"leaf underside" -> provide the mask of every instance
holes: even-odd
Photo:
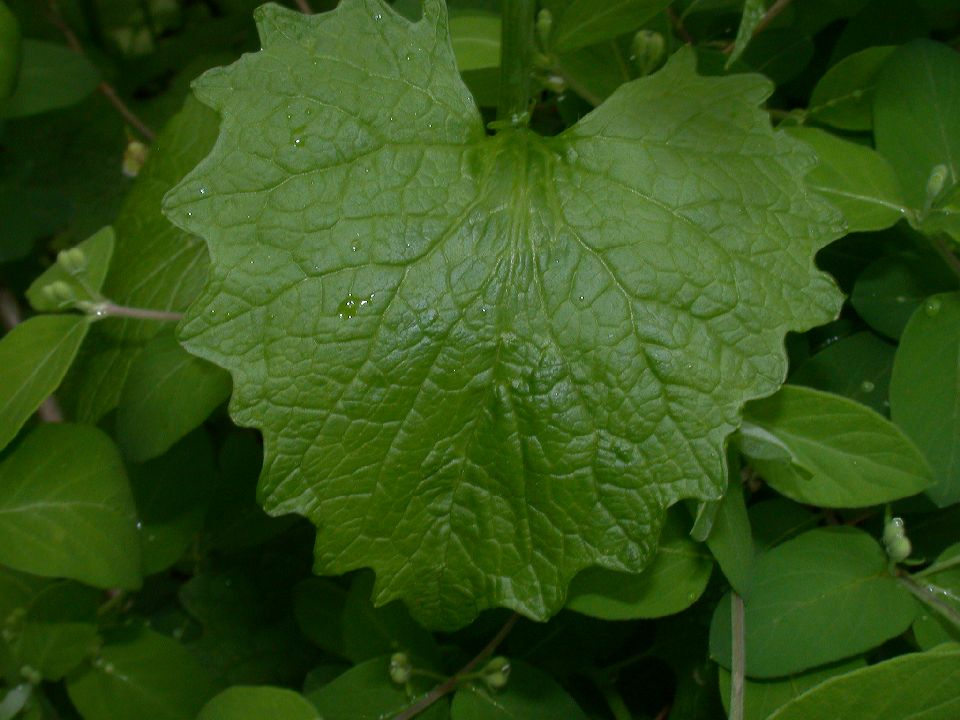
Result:
[[[607,102],[557,138],[517,129],[489,136],[454,64],[442,1],[427,0],[422,20],[411,24],[378,0],[345,0],[334,12],[308,17],[268,4],[256,14],[264,50],[202,76],[194,86],[199,98],[222,114],[221,134],[211,154],[165,198],[172,222],[208,241],[212,264],[208,284],[180,330],[187,349],[230,370],[236,383],[231,409],[236,422],[263,430],[266,457],[259,494],[268,511],[301,513],[317,524],[316,570],[327,575],[370,566],[377,572],[376,601],[403,598],[422,622],[447,629],[464,624],[485,607],[505,606],[542,620],[561,608],[569,579],[587,565],[637,572],[652,558],[665,509],[682,497],[717,498],[725,485],[724,439],[738,424],[742,402],[775,391],[785,376],[784,334],[828,321],[838,310],[841,295],[811,263],[814,252],[841,233],[838,215],[802,185],[814,157],[806,147],[772,129],[758,106],[771,90],[761,76],[698,77],[691,52],[681,52],[658,74],[624,85]]]

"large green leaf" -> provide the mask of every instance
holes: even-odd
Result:
[[[134,502],[119,453],[110,438],[98,429],[89,426],[48,424],[40,426],[24,439],[0,466],[0,562],[23,571],[46,576],[73,578],[98,587],[137,588],[140,584],[140,556]]]
[[[923,308],[916,311],[904,331],[895,359],[890,389],[891,414],[894,420],[924,453],[934,470],[936,482],[926,493],[938,506],[945,507],[960,500],[960,292],[932,296],[926,301]]]
[[[103,294],[115,302],[129,306],[178,311],[184,309],[197,294],[206,273],[207,257],[202,243],[171,225],[160,212],[160,198],[210,149],[217,127],[216,115],[191,98],[164,129],[114,222],[116,241],[113,259],[103,287]],[[94,423],[118,404],[131,367],[149,341],[163,329],[162,323],[112,318],[94,327],[65,383],[61,398],[74,417]]]
[[[403,596],[420,619],[435,626],[461,626],[485,606],[504,605],[543,619],[561,607],[569,579],[587,565],[636,573],[652,558],[665,507],[681,497],[718,498],[725,483],[724,438],[738,423],[742,401],[772,392],[785,376],[782,336],[833,317],[840,299],[830,280],[811,266],[812,252],[839,233],[839,218],[802,184],[813,157],[804,146],[772,130],[757,105],[770,93],[770,83],[755,75],[703,79],[695,74],[693,53],[684,50],[655,75],[624,85],[602,106],[558,137],[546,138],[518,128],[489,137],[454,65],[442,2],[427,1],[422,20],[412,25],[379,0],[346,0],[334,12],[308,17],[271,5],[257,12],[263,50],[197,80],[196,93],[222,114],[222,133],[214,152],[166,197],[167,214],[185,230],[205,236],[212,258],[210,281],[181,328],[187,348],[233,372],[233,417],[263,430],[266,458],[260,494],[270,512],[304,512],[318,525],[316,568],[331,575],[367,565],[378,571],[377,603]]]
[[[876,541],[862,531],[847,526],[812,530],[761,555],[755,561],[750,597],[745,604],[746,675],[759,678],[783,676],[855,655],[872,648],[906,630],[916,614],[917,606],[911,595],[887,571],[887,557]],[[728,594],[717,606],[710,632],[711,656],[728,669],[731,660],[730,604]]]
[[[947,172],[945,188],[949,189],[960,182],[960,56],[946,45],[928,40],[916,40],[898,49],[887,59],[879,73],[874,101],[874,127],[877,149],[888,158],[900,178],[904,196],[911,207],[921,209],[927,205],[927,186],[931,173],[937,165],[944,165]]]
[[[771,715],[769,720],[833,720],[837,718],[882,718],[886,720],[954,720],[960,713],[960,694],[956,691],[960,683],[960,645],[944,645],[937,651],[908,654],[833,678],[807,691]]]
[[[6,446],[40,405],[59,385],[71,364],[90,326],[89,319],[76,315],[34,317],[18,325],[0,340],[0,365],[3,369],[3,382],[0,386],[0,449]]]
[[[763,477],[782,494],[803,503],[828,507],[865,507],[910,496],[923,491],[933,483],[931,472],[919,450],[897,427],[874,411],[854,401],[808,388],[787,385],[772,397],[750,403],[745,412],[744,433],[752,432],[754,427],[769,435],[789,451],[788,459],[752,456],[752,462]],[[754,452],[751,446],[742,443],[744,453],[750,456]]]

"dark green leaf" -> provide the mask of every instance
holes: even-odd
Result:
[[[56,390],[71,364],[90,326],[88,318],[77,315],[34,317],[18,325],[0,340],[0,363],[4,376],[0,391],[0,450],[7,445],[46,398]]]
[[[873,97],[878,71],[888,57],[896,48],[889,46],[880,46],[866,49],[848,56],[833,66],[820,78],[811,96],[808,113],[812,120],[845,130],[871,130],[873,126]]]
[[[919,450],[896,426],[869,408],[848,399],[804,387],[787,385],[772,397],[750,403],[746,408],[744,424],[756,426],[775,437],[790,450],[793,462],[752,457],[752,463],[763,477],[779,492],[799,502],[826,507],[865,507],[913,495],[929,487],[933,481],[930,470]],[[748,454],[749,446],[741,449]]]
[[[766,5],[765,0],[744,0],[742,16],[733,47],[725,64],[728,69],[736,62],[746,49],[756,29],[766,12]]]
[[[343,638],[342,619],[348,596],[347,591],[337,583],[323,578],[309,578],[300,583],[294,590],[294,606],[298,624],[303,634],[324,650],[335,655],[346,657]]]
[[[323,720],[381,720],[387,717],[393,717],[416,700],[421,695],[431,689],[435,681],[418,676],[412,678],[409,691],[403,686],[392,682],[389,675],[390,655],[369,660],[353,668],[318,690],[308,695],[308,699],[318,708]],[[417,717],[426,720],[442,720],[450,716],[444,703],[436,703]]]
[[[587,720],[586,714],[552,677],[537,668],[520,661],[511,660],[508,684],[500,691],[490,690],[478,683],[469,683],[458,689],[453,699],[450,714],[451,720],[513,720],[521,718],[525,720]]]
[[[848,527],[833,527],[809,531],[758,556],[755,563],[751,593],[745,604],[746,671],[749,676],[763,678],[784,676],[861,653],[905,631],[916,615],[917,606],[911,595],[887,571],[887,557],[876,541],[862,531]],[[717,607],[710,632],[711,656],[726,668],[730,667],[730,603],[728,594]]]
[[[188,436],[162,456],[142,465],[131,465],[129,469],[131,484],[140,521],[143,575],[148,575],[167,569],[182,557],[200,529],[206,509],[216,484],[215,468],[210,440],[202,431]]]
[[[421,21],[412,25],[377,0],[349,0],[330,13],[308,17],[269,5],[258,13],[264,50],[197,81],[198,95],[222,112],[224,130],[214,152],[165,200],[169,217],[211,243],[211,280],[180,331],[189,350],[232,371],[236,385],[231,411],[239,423],[263,429],[266,459],[260,495],[269,511],[301,511],[317,524],[316,568],[329,575],[371,565],[377,573],[376,603],[402,598],[422,621],[448,628],[465,624],[486,606],[506,605],[542,620],[561,607],[570,578],[589,565],[636,573],[651,559],[665,506],[681,497],[718,498],[725,482],[723,448],[744,400],[771,392],[784,376],[783,335],[833,317],[840,301],[832,282],[809,263],[814,250],[838,234],[837,215],[802,186],[802,175],[812,161],[808,150],[772,129],[758,105],[772,89],[754,74],[712,79],[695,76],[691,51],[679,52],[660,72],[623,86],[607,103],[556,138],[510,129],[490,138],[456,71],[440,0],[428,1]]]
[[[866,666],[864,658],[854,659],[793,675],[783,679],[769,680],[760,680],[746,679],[744,689],[744,720],[766,720],[770,714],[791,700],[828,679],[848,673]],[[721,667],[719,671],[719,686],[724,706],[729,711],[731,675],[729,671]]]
[[[934,470],[935,484],[925,492],[941,508],[960,501],[960,370],[960,292],[933,296],[925,301],[923,308],[916,311],[904,331],[894,364],[890,390],[891,417],[923,452]]]
[[[920,648],[927,650],[946,642],[960,642],[960,629],[930,607],[925,606],[912,625],[914,636]],[[955,608],[960,601],[960,565],[952,565],[941,571],[924,576],[923,581],[928,587],[932,585],[937,596]],[[936,559],[935,564],[945,563],[960,557],[960,542],[945,549]],[[911,526],[907,525],[907,533],[910,537]]]
[[[321,720],[315,707],[302,696],[290,690],[277,687],[238,687],[230,688],[217,695],[204,706],[196,720]]]
[[[913,253],[901,253],[894,255],[882,257],[866,268],[857,280],[850,300],[856,310],[871,327],[882,334],[895,339],[899,338],[910,317],[929,295],[955,290],[958,286],[957,277],[931,255],[921,255]]]
[[[563,52],[589,46],[619,36],[637,29],[669,5],[669,0],[610,0],[599,4],[591,0],[572,0],[554,21],[551,46],[554,51]]]
[[[770,716],[769,720],[834,720],[838,718],[881,718],[885,720],[954,720],[960,713],[960,694],[956,691],[960,683],[960,647],[948,644],[935,652],[908,654],[828,680],[803,694]]]
[[[20,570],[40,575],[71,578],[102,588],[135,588],[140,586],[140,556],[134,502],[119,453],[110,438],[98,429],[89,426],[48,424],[35,428],[0,466],[0,562]]]
[[[844,214],[850,232],[879,230],[892,226],[905,215],[899,184],[892,168],[882,155],[868,147],[842,139],[824,131],[812,128],[790,128],[786,132],[813,147],[820,159],[820,164],[807,175],[808,186],[825,196]]]
[[[178,641],[145,629],[134,631],[107,643],[91,666],[83,672],[70,677],[67,682],[67,689],[71,700],[85,720],[194,720],[206,701],[215,694],[216,689],[205,670]]]
[[[859,332],[835,341],[803,363],[791,374],[789,380],[792,384],[801,385],[840,395],[862,403],[885,415],[889,412],[888,392],[895,348],[870,332]]]
[[[3,105],[0,116],[12,118],[33,115],[76,104],[82,100],[95,89],[100,81],[99,71],[86,59],[65,46],[37,40],[23,40],[23,56],[16,91]]]
[[[743,597],[749,597],[755,551],[750,524],[743,496],[743,487],[739,479],[739,462],[736,462],[731,476],[731,481],[725,494],[719,505],[711,531],[706,541],[709,548],[731,586]]]
[[[911,207],[918,209],[928,208],[927,185],[932,172],[937,165],[944,165],[947,172],[945,191],[960,182],[960,56],[947,46],[928,40],[917,40],[897,49],[885,62],[878,77],[874,105],[874,128],[877,150],[888,158],[900,179],[904,196]]]
[[[748,510],[748,514],[757,550],[767,550],[807,530],[814,528],[818,523],[819,517],[797,503],[779,497],[752,504]]]
[[[162,332],[149,341],[131,365],[120,399],[117,414],[117,440],[128,459],[139,462],[161,455],[185,435],[205,421],[212,412],[230,396],[231,384],[229,375],[217,367],[186,352],[175,339],[172,332]]]
[[[679,612],[694,603],[705,590],[713,565],[709,554],[688,537],[688,525],[682,507],[668,514],[654,561],[641,573],[632,575],[591,567],[577,575],[571,583],[567,603],[568,608],[590,616],[608,620],[618,620],[661,617]]]

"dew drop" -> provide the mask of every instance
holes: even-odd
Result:
[[[351,319],[357,315],[360,310],[372,301],[373,295],[365,296],[367,297],[358,296],[352,293],[348,293],[348,295],[342,300],[337,309],[337,314],[340,319]]]
[[[872,381],[864,380],[860,386],[862,392],[867,393],[872,393],[875,389],[875,385]]]
[[[373,19],[376,21],[380,21],[383,19],[383,15],[381,13],[377,13],[373,15]]]
[[[937,316],[939,314],[942,304],[940,299],[936,298],[929,298],[924,305],[924,311],[927,316],[932,318]]]
[[[199,189],[199,194],[201,195],[205,195],[207,192],[207,188],[203,186],[202,185]]]
[[[302,145],[303,140],[302,137],[297,136],[299,137],[294,138],[293,144],[298,147]]]

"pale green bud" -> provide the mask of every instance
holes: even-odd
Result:
[[[943,164],[938,164],[932,169],[928,179],[926,191],[928,200],[932,203],[942,192],[948,176],[948,168]]]
[[[912,552],[912,545],[910,541],[907,537],[903,536],[898,538],[886,546],[886,552],[891,560],[898,563],[908,558]]]
[[[406,653],[398,652],[392,655],[390,661],[389,673],[392,681],[397,684],[404,684],[409,681],[412,673],[412,665],[409,658]]]
[[[649,30],[640,30],[635,34],[631,46],[631,59],[639,76],[647,76],[660,65],[665,53],[666,45],[664,37],[661,33]]]
[[[74,247],[69,249],[63,250],[58,253],[57,260],[58,264],[70,275],[76,275],[83,271],[87,265],[87,259],[85,253],[79,248]]]
[[[485,683],[490,689],[497,690],[502,689],[508,683],[511,667],[510,662],[506,657],[498,656],[491,659],[484,667],[482,671],[483,679]]]
[[[883,532],[882,538],[884,545],[888,546],[899,539],[905,537],[905,525],[903,519],[899,517],[892,517],[885,525]]]
[[[46,298],[59,306],[64,306],[73,304],[78,299],[74,290],[67,282],[61,280],[57,280],[43,287],[42,292]]]
[[[537,15],[536,24],[536,30],[541,48],[547,49],[549,46],[550,37],[552,30],[553,20],[552,13],[547,9],[541,9]]]

